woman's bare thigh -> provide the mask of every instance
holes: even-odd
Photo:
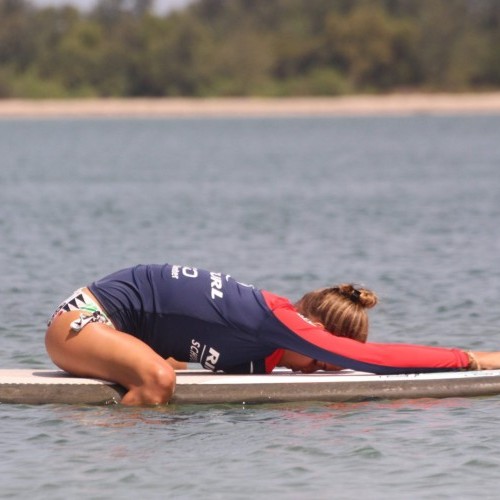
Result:
[[[62,369],[75,375],[100,378],[116,382],[129,389],[142,385],[147,384],[153,375],[152,371],[162,369],[167,366],[171,369],[167,362],[142,341],[128,334],[101,323],[89,323],[81,330],[77,332],[71,330],[70,323],[79,317],[81,311],[70,311],[62,314],[55,319],[46,331],[46,348],[53,362]]]

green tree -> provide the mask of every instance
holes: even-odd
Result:
[[[416,81],[413,69],[416,60],[415,47],[416,32],[408,21],[389,17],[387,13],[375,6],[369,5],[363,5],[342,16],[334,13],[329,15],[326,20],[323,51],[328,64],[346,74],[353,87],[358,90],[377,89],[386,90],[397,85],[401,85]]]
[[[37,97],[94,95],[113,96],[300,95],[333,95],[351,92],[386,92],[403,88],[441,90],[491,89],[500,87],[500,3],[495,0],[198,0],[181,11],[159,16],[153,9],[154,0],[99,0],[91,13],[81,12],[73,7],[36,8],[28,0],[0,0],[0,97],[25,96]]]

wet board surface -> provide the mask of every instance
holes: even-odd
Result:
[[[333,373],[297,374],[284,370],[268,375],[236,375],[216,374],[199,370],[178,371],[176,392],[171,402],[176,404],[261,403],[311,401],[349,402],[380,399],[433,398],[487,396],[500,394],[500,369],[474,372],[453,372],[401,375],[375,375],[347,370]],[[55,370],[3,369],[0,373],[0,403],[27,404],[106,404],[119,403],[124,392],[123,388],[115,384],[101,380],[73,377],[62,371]]]

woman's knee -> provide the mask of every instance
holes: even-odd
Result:
[[[168,402],[174,394],[176,378],[175,372],[169,364],[164,361],[160,361],[152,364],[148,368],[146,373],[143,373],[141,385],[130,387],[128,393],[122,398],[122,403],[128,405],[153,405],[164,404]]]
[[[150,368],[150,371],[148,384],[152,391],[156,393],[162,404],[170,400],[173,395],[175,390],[176,380],[175,370],[165,361],[163,361]]]

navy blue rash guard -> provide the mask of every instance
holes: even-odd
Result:
[[[116,272],[93,283],[88,287],[102,305],[117,329],[139,338],[164,358],[173,357],[180,361],[195,362],[212,371],[220,370],[230,373],[269,373],[278,363],[284,349],[292,350],[323,362],[357,370],[383,374],[434,371],[466,368],[469,362],[467,354],[461,350],[398,344],[363,344],[350,339],[335,336],[301,316],[287,299],[236,281],[228,275],[195,268],[164,264],[166,265],[141,265]]]

